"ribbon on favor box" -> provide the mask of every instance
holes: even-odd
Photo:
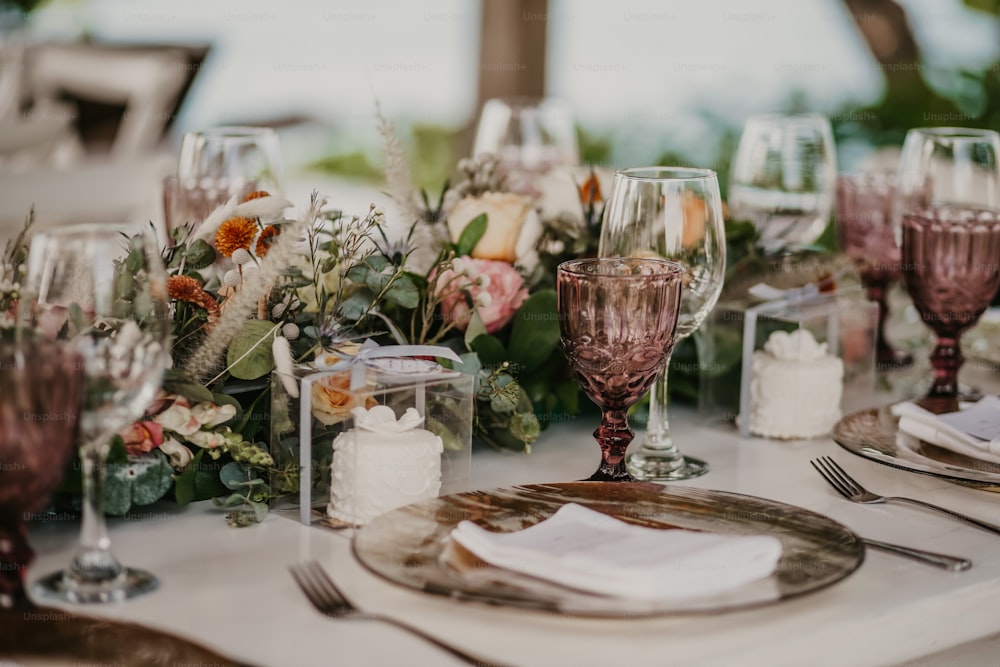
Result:
[[[351,370],[350,388],[355,391],[365,385],[366,379],[366,369],[372,360],[393,358],[429,356],[448,359],[457,362],[461,362],[460,357],[451,349],[443,346],[429,345],[398,345],[380,346],[371,339],[366,339],[355,355],[341,354],[345,357],[332,365],[316,364],[323,370],[336,371]]]

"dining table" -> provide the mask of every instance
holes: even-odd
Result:
[[[695,407],[676,405],[671,407],[672,429],[684,451],[710,462],[710,473],[682,485],[747,494],[801,507],[833,518],[861,536],[972,559],[971,570],[951,572],[870,549],[856,572],[827,588],[750,609],[647,617],[589,618],[463,601],[404,588],[369,572],[352,553],[352,533],[298,522],[297,514],[273,511],[259,524],[243,528],[228,528],[221,509],[206,501],[182,507],[162,502],[109,522],[114,548],[123,562],[154,572],[161,582],[158,591],[120,603],[63,607],[77,614],[139,624],[189,640],[242,664],[279,667],[322,665],[449,665],[462,663],[433,645],[381,621],[334,620],[318,613],[295,584],[288,567],[316,559],[359,608],[404,621],[443,641],[483,657],[484,663],[525,666],[774,666],[993,665],[1000,650],[1000,536],[928,511],[904,506],[854,504],[837,494],[809,464],[815,457],[830,456],[866,486],[884,494],[916,497],[992,522],[1000,522],[1000,494],[879,464],[843,450],[829,436],[800,442],[740,437],[735,426],[715,423]],[[476,449],[472,457],[470,488],[480,489],[583,479],[593,470],[599,453],[590,432],[597,426],[591,413],[552,421],[528,454]],[[77,522],[58,516],[32,523],[30,536],[38,555],[29,573],[30,580],[66,564],[75,546]],[[1000,385],[994,368],[972,366],[966,375],[980,387]]]

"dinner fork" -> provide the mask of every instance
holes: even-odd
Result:
[[[1000,535],[1000,526],[995,525],[924,501],[903,497],[878,495],[864,488],[830,457],[824,456],[810,462],[819,473],[840,495],[853,502],[865,504],[874,504],[895,502],[914,505],[928,509],[934,510],[982,529]]]
[[[450,645],[406,623],[390,617],[366,613],[353,605],[317,561],[308,561],[288,567],[297,584],[311,603],[320,613],[335,619],[371,620],[387,623],[423,639],[469,664],[482,666],[493,665],[504,667],[499,664],[465,652]]]

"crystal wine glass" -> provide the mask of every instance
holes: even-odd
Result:
[[[647,392],[663,369],[673,347],[680,308],[683,268],[675,263],[659,260],[626,258],[572,260],[561,264],[557,270],[557,291],[562,347],[586,394],[602,411],[602,422],[594,433],[602,452],[602,462],[589,481],[634,481],[625,464],[625,452],[634,435],[627,422],[627,410]]]
[[[80,545],[68,568],[40,579],[32,589],[39,597],[76,602],[105,602],[125,599],[154,589],[158,582],[150,573],[122,566],[111,551],[102,508],[105,460],[112,436],[122,427],[140,417],[158,389],[168,360],[168,306],[165,273],[151,228],[140,232],[127,226],[81,224],[55,228],[35,234],[30,247],[21,319],[26,330],[47,338],[67,340],[83,358],[86,381],[85,399],[80,418],[80,453],[83,477],[83,512]]]
[[[880,371],[907,366],[912,363],[912,356],[893,348],[886,337],[885,326],[889,311],[887,293],[889,286],[901,277],[900,252],[892,223],[892,211],[895,187],[895,175],[879,172],[840,175],[837,184],[837,202],[835,218],[840,247],[853,261],[858,269],[869,300],[876,302],[879,309],[876,339],[876,360]]]
[[[746,123],[730,171],[728,202],[735,219],[752,221],[759,233],[763,247],[770,252],[793,250],[814,243],[826,228],[833,207],[836,178],[836,160],[834,142],[829,120],[821,114],[772,115],[751,116]]]
[[[4,462],[0,467],[0,607],[8,608],[28,605],[23,586],[23,577],[33,556],[26,534],[25,521],[32,513],[41,510],[61,479],[75,442],[84,381],[82,360],[69,345],[42,341],[24,341],[19,343],[0,342],[0,461]]]
[[[906,136],[898,165],[897,182],[893,212],[893,220],[898,230],[904,215],[914,210],[934,206],[946,206],[1000,209],[1000,133],[986,129],[940,127],[911,129]]]
[[[923,321],[937,335],[937,344],[931,355],[934,376],[930,391],[920,403],[933,412],[950,412],[958,409],[958,372],[964,360],[959,343],[960,335],[975,323],[988,306],[1000,284],[1000,212],[995,210],[942,206],[915,210],[904,214],[902,222],[902,266],[906,287]]]
[[[600,257],[650,257],[675,261],[683,267],[684,290],[676,336],[679,341],[689,336],[699,327],[718,300],[725,276],[726,254],[725,232],[721,201],[716,174],[709,170],[667,167],[627,168],[616,173],[605,209],[599,252]],[[700,476],[709,470],[707,463],[696,458],[683,456],[672,440],[667,413],[667,371],[658,380],[651,394],[648,426],[642,447],[628,457],[629,470],[635,478],[645,480],[680,480]]]
[[[280,193],[282,184],[281,153],[277,134],[272,128],[236,126],[228,126],[187,133],[182,142],[176,175],[166,180],[164,191],[165,216],[168,230],[190,222],[200,222],[215,208],[235,195],[241,198],[254,191],[263,190],[273,194]]]
[[[544,173],[557,166],[577,166],[580,160],[574,118],[570,108],[558,99],[549,98],[516,97],[491,99],[484,104],[479,121],[474,142],[473,155],[492,153],[498,158],[498,168],[514,180],[511,187],[530,186],[530,178]]]

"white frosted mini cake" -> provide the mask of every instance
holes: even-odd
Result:
[[[844,369],[842,359],[828,353],[826,343],[819,344],[807,329],[799,329],[791,333],[778,331],[772,334],[763,349],[754,353],[752,363],[752,377],[750,389],[750,431],[756,435],[779,439],[813,438],[827,434],[841,417],[841,403]]]
[[[438,496],[441,485],[441,460],[443,445],[441,438],[420,426],[424,420],[415,409],[409,408],[398,421],[392,408],[381,404],[368,409],[357,407],[352,409],[355,427],[338,435],[333,444],[331,495],[327,513],[330,518],[343,524],[361,525],[381,514],[405,505]]]

